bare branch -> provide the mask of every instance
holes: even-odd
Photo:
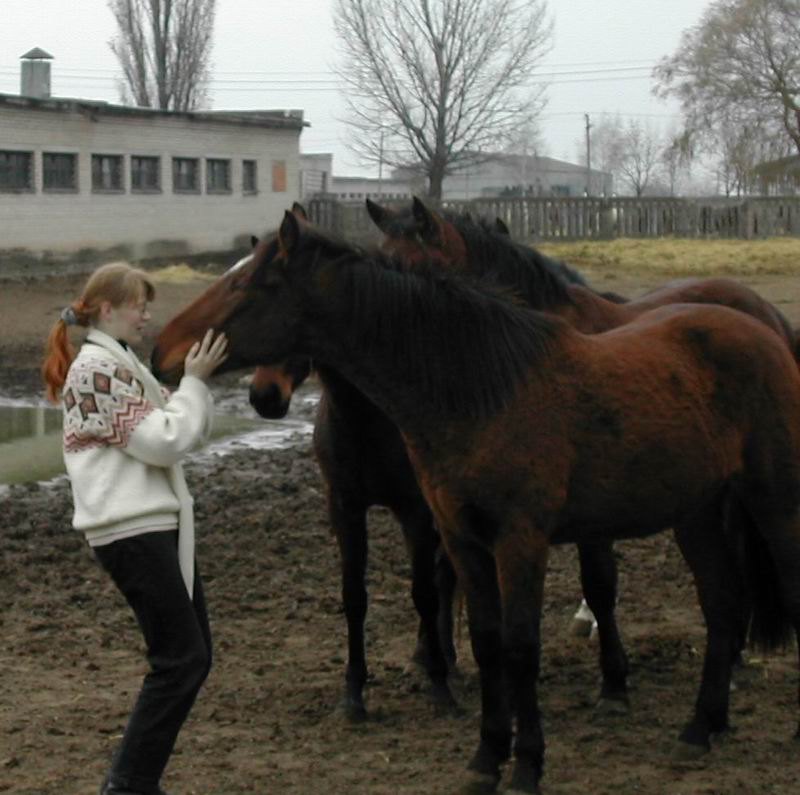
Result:
[[[410,168],[428,177],[429,195],[440,198],[442,181],[447,174],[503,150],[504,146],[530,124],[541,108],[543,88],[532,85],[532,73],[548,49],[552,28],[547,16],[546,0],[335,0],[334,25],[341,42],[342,57],[338,72],[345,85],[350,119],[359,132],[351,146],[365,161]]]
[[[122,66],[125,85],[122,95],[123,102],[131,98],[136,105],[174,110],[195,110],[208,100],[209,66],[216,0],[109,0],[108,4],[117,22],[118,32],[109,45]]]
[[[660,62],[653,73],[658,82],[656,91],[660,96],[677,96],[682,106],[686,132],[718,151],[728,135],[726,131],[737,127],[763,131],[766,136],[789,142],[800,153],[800,0],[716,0],[709,7],[699,24],[686,32],[676,53]]]

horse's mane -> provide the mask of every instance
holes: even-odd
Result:
[[[414,391],[422,409],[475,418],[489,416],[507,404],[522,379],[529,375],[532,365],[550,354],[553,340],[563,331],[563,323],[518,304],[506,288],[488,280],[448,273],[435,263],[411,265],[376,250],[358,248],[340,240],[340,253],[330,265],[342,279],[339,294],[348,304],[349,329],[344,330],[350,346],[379,354],[390,368],[418,388]],[[330,237],[322,245],[330,245]]]
[[[543,310],[573,302],[567,288],[570,283],[586,286],[586,281],[581,275],[564,263],[550,258],[535,249],[516,242],[507,236],[499,233],[485,221],[476,221],[461,214],[445,213],[443,217],[454,226],[463,239],[468,255],[468,268],[477,275],[492,274],[496,280],[515,289],[531,308]]]

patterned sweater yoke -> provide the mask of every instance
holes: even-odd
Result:
[[[136,428],[156,407],[145,397],[143,384],[135,378],[132,371],[98,352],[80,357],[73,365],[63,393],[63,401],[65,414],[64,431],[64,452],[71,453],[98,446],[126,447],[130,437]]]

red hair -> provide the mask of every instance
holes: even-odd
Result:
[[[114,308],[143,299],[151,302],[155,296],[155,288],[146,273],[125,263],[110,263],[99,268],[90,276],[80,297],[70,305],[78,325],[86,327],[92,325],[99,315],[102,303],[108,301]],[[41,370],[49,402],[58,403],[68,370],[75,357],[75,351],[69,340],[66,320],[62,316],[52,327],[46,343],[44,360]]]

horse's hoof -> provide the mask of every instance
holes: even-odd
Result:
[[[507,795],[540,795],[539,780],[541,776],[541,770],[528,763],[517,761],[514,766],[512,777],[508,787],[502,791]]]
[[[500,779],[499,775],[487,774],[469,770],[464,775],[462,782],[453,795],[489,795],[496,792]]]
[[[366,721],[368,717],[368,714],[364,704],[362,702],[358,702],[346,699],[343,704],[343,709],[346,719],[352,723],[360,723]]]
[[[627,697],[616,698],[616,697],[601,696],[595,705],[592,714],[593,718],[615,717],[628,715],[630,711],[630,706]]]
[[[710,746],[696,744],[678,740],[675,744],[670,755],[674,762],[683,763],[695,762],[701,759],[710,752]]]
[[[434,690],[432,694],[432,701],[435,714],[441,717],[459,717],[464,716],[465,712],[447,688],[445,692],[441,692]]]

